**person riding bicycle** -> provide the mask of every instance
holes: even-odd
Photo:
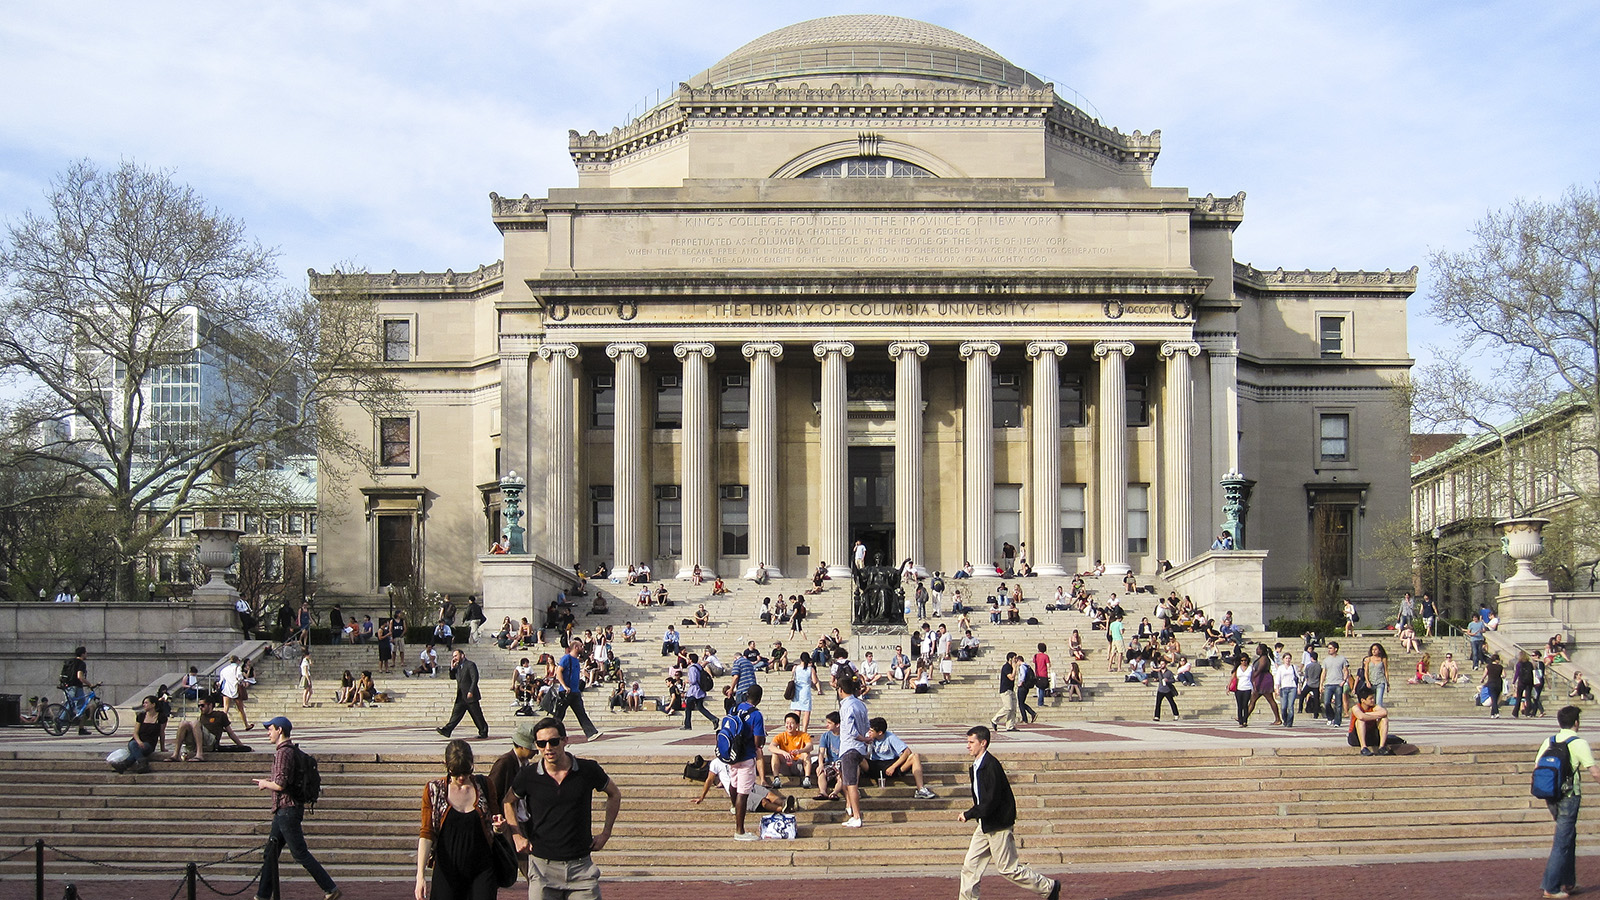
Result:
[[[68,712],[79,718],[79,735],[89,735],[88,727],[82,716],[86,693],[94,687],[87,678],[86,647],[78,645],[74,652],[74,656],[63,664],[60,686],[66,693],[68,701]]]

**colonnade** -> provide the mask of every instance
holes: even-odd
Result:
[[[614,366],[615,405],[613,427],[614,557],[619,568],[650,557],[648,406],[641,368],[651,353],[644,343],[620,342],[603,345]],[[711,465],[714,428],[711,369],[718,347],[707,342],[673,343],[671,353],[681,363],[683,398],[681,473],[684,578],[697,562],[710,578],[717,558],[717,490]],[[1029,558],[1042,576],[1062,576],[1060,531],[1061,491],[1060,360],[1069,352],[1066,341],[1032,341],[1024,347],[1032,369],[1030,452],[1033,491],[1026,517],[1034,546]],[[1129,469],[1126,408],[1126,362],[1136,348],[1130,341],[1101,341],[1092,345],[1099,383],[1095,465],[1099,555],[1111,574],[1127,571]],[[749,578],[763,562],[770,577],[781,577],[777,395],[777,365],[786,349],[778,342],[747,342],[739,350],[750,366],[749,439]],[[858,351],[851,341],[821,341],[810,348],[821,368],[819,521],[816,558],[827,561],[835,578],[849,573],[848,366]],[[962,341],[957,348],[966,368],[963,422],[964,556],[980,566],[994,558],[995,491],[993,362],[1003,350],[997,341]],[[1179,562],[1195,552],[1192,522],[1192,359],[1201,353],[1197,342],[1169,341],[1157,345],[1165,368],[1161,431],[1160,547]],[[924,563],[923,363],[931,349],[924,341],[889,342],[886,352],[895,365],[895,557]],[[577,557],[572,524],[578,518],[576,411],[579,346],[566,343],[544,343],[537,356],[549,362],[550,481],[547,490],[551,558],[562,562]]]

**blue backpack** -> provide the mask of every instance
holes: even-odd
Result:
[[[732,764],[738,761],[745,751],[749,740],[749,711],[736,706],[725,713],[720,720],[716,734],[717,756],[723,762]]]
[[[1537,798],[1550,801],[1563,799],[1572,793],[1573,770],[1568,745],[1573,738],[1558,742],[1552,736],[1547,747],[1536,763],[1531,780],[1531,794]]]

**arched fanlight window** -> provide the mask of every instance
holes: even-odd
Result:
[[[900,160],[886,157],[854,157],[833,160],[809,169],[798,176],[804,178],[922,178],[937,177],[930,171],[920,166]]]

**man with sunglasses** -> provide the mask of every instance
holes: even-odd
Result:
[[[515,807],[519,799],[533,815],[521,825],[514,839],[518,852],[528,852],[529,900],[544,900],[545,896],[567,900],[598,900],[600,871],[590,856],[607,844],[621,804],[621,791],[596,761],[576,757],[567,751],[565,726],[556,719],[546,717],[533,726],[538,761],[519,770],[504,803],[505,819],[516,822]],[[591,792],[603,791],[607,796],[603,829],[592,835]]]

